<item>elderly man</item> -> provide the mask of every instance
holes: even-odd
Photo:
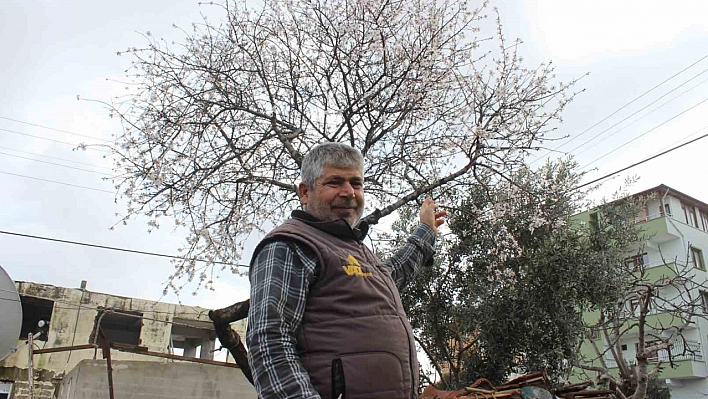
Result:
[[[340,143],[325,143],[312,148],[303,160],[298,193],[304,210],[294,210],[290,219],[269,233],[256,248],[250,265],[251,303],[248,317],[247,346],[256,389],[261,398],[347,398],[416,398],[418,389],[418,365],[412,331],[402,306],[398,290],[415,276],[420,267],[432,261],[434,239],[445,212],[436,213],[436,203],[426,199],[420,210],[420,223],[407,242],[391,259],[383,264],[362,242],[369,226],[360,222],[364,207],[363,157],[358,150]]]

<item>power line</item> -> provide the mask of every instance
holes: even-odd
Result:
[[[708,72],[708,68],[658,98],[652,102],[611,126],[579,145],[568,151],[567,153],[571,153],[582,147],[583,151],[575,155],[579,155],[625,129],[640,120],[674,100],[686,94],[695,88],[708,81],[708,79],[702,81],[680,94],[675,96],[652,110],[648,113],[638,118],[631,123],[623,127],[595,143],[587,147],[584,146],[610,130],[624,122],[640,112],[646,109],[668,95],[704,73]]]
[[[4,174],[19,177],[35,180],[46,182],[68,186],[90,190],[108,193],[112,194],[116,192],[107,190],[99,189],[91,187],[84,186],[67,183],[46,179],[35,177],[18,174],[4,171],[0,171],[0,174]]]
[[[708,128],[708,126],[703,128],[702,128],[692,133],[687,135],[681,139],[677,140],[666,146],[653,153],[652,156],[657,154],[665,150],[670,148],[675,145],[682,142],[682,141],[690,139],[694,136],[698,134],[707,128]]]
[[[247,265],[235,264],[226,262],[205,260],[196,258],[185,258],[180,256],[163,254],[151,252],[115,247],[73,241],[32,235],[12,232],[0,230],[0,234],[4,234],[23,237],[43,240],[62,243],[89,247],[110,250],[146,255],[152,256],[163,257],[188,261],[204,262],[209,263],[240,267],[250,267]]]
[[[79,144],[72,143],[43,137],[25,133],[20,132],[8,129],[0,128],[0,131],[16,134],[20,135],[34,138],[53,142],[61,144],[69,145],[75,148],[79,147]],[[86,147],[86,149],[103,152],[110,152],[106,150],[93,147]]]
[[[649,161],[664,155],[675,150],[687,145],[695,142],[708,136],[708,133],[682,144],[665,151],[659,153],[650,157],[618,170],[599,178],[583,184],[576,187],[572,190],[576,190],[581,188],[598,182],[612,176]],[[708,125],[697,131],[699,132],[707,128],[708,128]],[[695,131],[692,135],[696,133]]]
[[[5,234],[15,236],[23,237],[75,245],[84,246],[101,249],[118,251],[144,255],[162,257],[186,261],[207,262],[224,265],[249,268],[249,265],[236,264],[218,261],[212,261],[195,258],[191,259],[173,255],[115,247],[87,243],[25,234],[0,230],[0,234]],[[598,182],[617,174],[652,160],[695,142],[708,136],[708,133],[701,136],[657,154],[623,168],[591,181],[580,185],[572,189],[573,191]],[[691,136],[707,128],[708,125],[697,131],[691,134]],[[692,107],[691,109],[702,103],[702,102]],[[706,98],[703,102],[708,101]]]
[[[213,328],[198,327],[191,324],[153,318],[137,314],[130,312],[141,312],[141,310],[128,310],[105,307],[95,307],[72,303],[67,301],[48,298],[49,299],[56,303],[69,306],[58,306],[59,308],[68,309],[76,309],[81,310],[81,309],[101,311],[139,319],[152,321],[181,326],[202,330],[213,330]],[[174,312],[160,312],[148,310],[142,310],[148,313],[157,313],[174,315]],[[210,323],[210,321],[200,320],[191,320],[193,321],[203,323]],[[110,294],[106,294],[104,295],[113,296]]]
[[[557,147],[553,149],[553,151],[557,150],[567,144],[571,142],[607,120],[635,102],[669,81],[692,67],[707,58],[708,58],[708,54],[707,54],[696,61],[670,77],[661,82],[632,100],[612,113],[608,116],[583,131],[579,134],[571,138]],[[551,151],[548,152],[548,153],[530,163],[530,165],[550,155]]]
[[[91,163],[76,161],[58,157],[48,156],[50,155],[39,154],[32,152],[20,150],[13,148],[8,147],[0,146],[0,150],[1,149],[12,151],[44,158],[53,159],[76,164],[91,166],[102,169],[113,170],[109,167],[102,166]]]
[[[599,160],[604,158],[612,153],[629,144],[664,125],[669,122],[686,113],[706,102],[708,98],[707,98],[691,107],[668,119],[653,128],[642,134],[625,143],[620,146],[615,148],[589,163],[582,167],[581,169],[584,169],[593,164]]]
[[[76,133],[69,131],[55,128],[23,121],[7,117],[1,116],[0,115],[0,119],[8,120],[11,121],[23,124],[46,129],[76,136],[93,139],[105,142],[111,142],[111,140],[107,140],[100,138],[92,136]]]
[[[106,176],[113,176],[107,173],[96,171],[75,167],[52,162],[35,159],[25,157],[17,155],[10,154],[2,152],[0,152],[0,155],[4,155],[32,161],[58,166],[71,169],[85,172],[98,174]]]

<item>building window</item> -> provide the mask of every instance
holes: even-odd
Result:
[[[698,221],[696,215],[695,209],[693,206],[687,205],[686,205],[682,203],[682,207],[686,219],[686,223],[691,226],[694,227],[698,228]]]
[[[699,249],[694,247],[690,247],[690,252],[691,260],[695,268],[702,270],[705,270],[704,257],[703,259],[702,251]]]
[[[670,216],[672,216],[670,206],[671,205],[667,203],[665,204],[664,205],[664,211],[665,215]]]
[[[589,224],[591,231],[597,231],[599,227],[598,212],[594,212],[589,214]]]
[[[187,357],[206,359],[213,360],[214,354],[216,335],[214,329],[213,324],[206,322],[186,319],[174,318],[171,331],[170,345],[169,352]]]
[[[19,339],[27,340],[29,333],[36,333],[40,331],[40,329],[38,325],[40,321],[50,322],[51,320],[54,303],[53,301],[34,297],[20,295],[20,299],[22,308],[23,319]],[[35,340],[47,341],[48,337],[47,335],[48,329],[44,328],[42,334]]]
[[[707,213],[704,211],[700,211],[702,226],[703,230],[708,232],[708,213]]]
[[[708,291],[700,291],[701,300],[702,310],[704,314],[708,314]]]
[[[625,266],[631,270],[634,270],[641,266],[645,266],[645,258],[647,254],[648,253],[644,253],[642,254],[638,254],[631,257],[626,258],[624,262]]]
[[[12,393],[12,386],[13,386],[12,382],[0,381],[0,399],[8,399]]]
[[[627,345],[626,344],[622,344],[621,346],[621,350],[624,351],[628,350],[627,349]]]
[[[121,311],[119,312],[101,312],[97,315],[93,332],[91,338],[92,341],[99,328],[100,328],[107,340],[115,342],[133,345],[140,345],[140,336],[142,324],[142,313],[136,312]],[[100,327],[98,324],[100,321]]]
[[[648,205],[644,205],[644,206],[638,213],[635,219],[635,223],[641,223],[645,222],[650,219],[649,218],[649,212]]]

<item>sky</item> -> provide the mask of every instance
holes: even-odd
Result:
[[[147,220],[138,219],[111,230],[125,211],[125,202],[115,198],[113,184],[103,179],[112,175],[111,162],[100,148],[75,150],[79,143],[104,143],[122,132],[119,120],[110,118],[106,104],[126,94],[124,73],[131,59],[116,52],[146,44],[144,33],[179,41],[181,34],[173,25],[187,28],[206,14],[213,21],[220,19],[219,7],[200,5],[195,0],[167,0],[104,2],[77,0],[52,1],[26,0],[4,0],[0,39],[3,54],[0,73],[0,231],[174,255],[186,234],[168,226],[148,233]],[[600,177],[708,132],[708,74],[708,1],[630,1],[508,0],[491,3],[498,5],[507,38],[521,38],[524,63],[529,67],[552,60],[560,81],[583,77],[575,88],[585,90],[568,106],[555,137],[564,139],[549,143],[554,158],[568,151],[588,173],[585,182]],[[173,271],[169,259],[51,242],[0,233],[0,264],[13,279],[77,288],[84,279],[91,291],[156,300],[161,298],[165,280]],[[708,156],[708,137],[616,176],[604,184],[595,196],[610,196],[630,174],[640,179],[629,191],[637,192],[662,183],[708,203],[708,187],[704,180],[708,168],[701,157]],[[199,291],[195,297],[188,288],[179,296],[169,294],[161,300],[217,308],[248,298],[248,278],[226,272],[216,280],[215,291]],[[530,159],[540,166],[545,150]],[[253,242],[244,257],[247,262]]]

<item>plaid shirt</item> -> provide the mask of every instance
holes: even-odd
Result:
[[[255,387],[260,397],[264,399],[277,398],[321,398],[310,382],[308,374],[300,362],[296,348],[295,334],[301,323],[307,299],[310,283],[315,280],[319,266],[317,256],[309,247],[296,243],[291,247],[281,241],[274,241],[265,245],[258,254],[250,269],[251,298],[246,339]],[[427,225],[420,224],[406,242],[384,265],[389,268],[398,288],[404,287],[433,255],[435,236],[433,229]],[[301,260],[301,267],[296,267],[295,256]]]

